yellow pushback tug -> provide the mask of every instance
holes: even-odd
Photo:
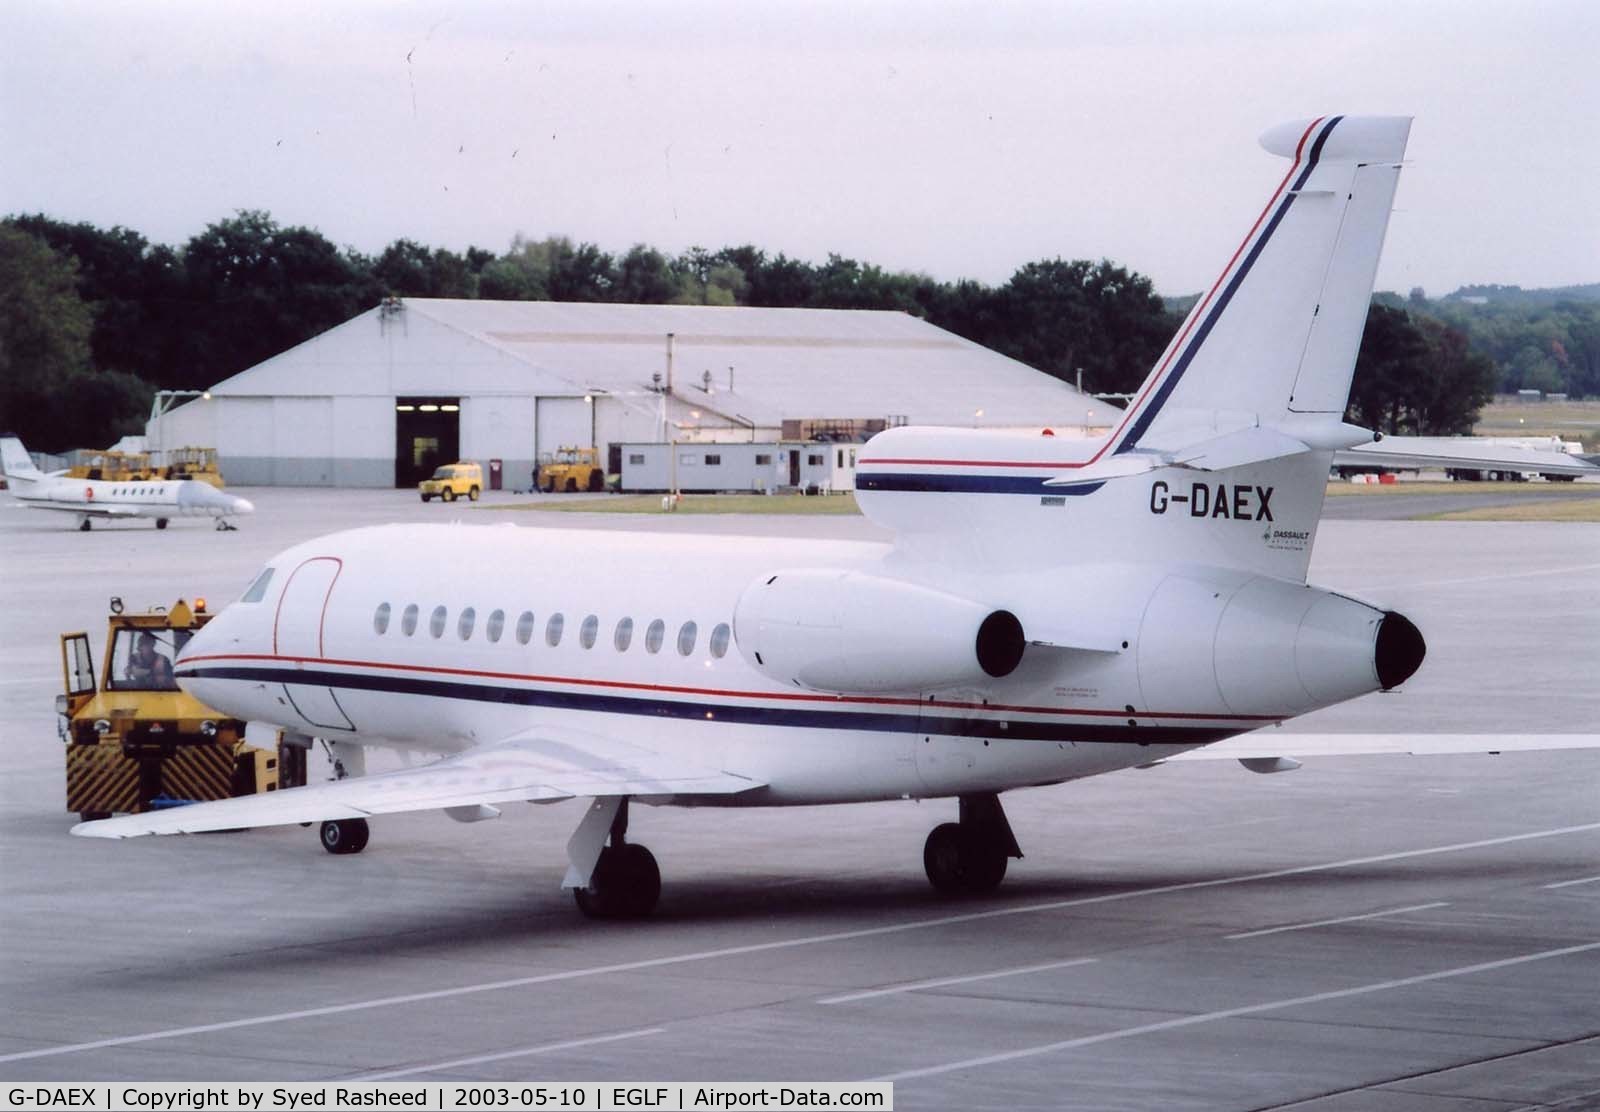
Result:
[[[99,685],[87,632],[62,634],[61,641],[65,693],[56,699],[60,734],[66,745],[66,808],[86,820],[297,786],[305,782],[305,750],[278,740],[275,749],[264,749],[245,742],[245,723],[212,710],[178,687],[173,677],[173,663],[191,636],[211,618],[201,598],[192,607],[181,599],[169,610],[160,607],[143,613],[125,613],[121,599],[111,599],[107,643]]]

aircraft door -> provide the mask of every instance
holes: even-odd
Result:
[[[297,671],[315,671],[323,669],[323,625],[329,600],[343,563],[333,557],[317,557],[305,561],[292,572],[279,603],[274,630],[275,653],[289,660]],[[349,731],[355,728],[332,689],[324,683],[285,683],[285,695],[298,715],[314,728]]]

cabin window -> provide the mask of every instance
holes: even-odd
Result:
[[[535,615],[530,611],[524,611],[518,618],[516,630],[516,639],[519,644],[527,645],[530,641],[535,627]]]
[[[390,622],[391,608],[389,602],[383,602],[377,607],[374,617],[374,629],[377,634],[384,635],[387,631]]]
[[[712,631],[709,642],[709,648],[712,658],[720,658],[725,656],[729,646],[731,632],[728,623],[719,623]]]
[[[589,614],[582,622],[580,628],[580,644],[585,649],[591,649],[596,641],[598,629],[598,619],[597,615]]]
[[[646,651],[651,654],[657,653],[661,648],[664,640],[665,624],[662,619],[654,619],[647,628],[645,642]]]
[[[459,639],[465,641],[471,638],[475,624],[475,608],[467,607],[461,613],[458,620],[457,629]]]
[[[562,613],[558,612],[551,615],[547,623],[545,638],[548,645],[552,647],[558,646],[561,640],[564,626],[564,617]]]
[[[441,605],[435,607],[430,616],[430,622],[429,631],[431,636],[436,639],[442,637],[447,621],[447,608]]]
[[[255,603],[261,601],[274,574],[274,568],[268,567],[262,571],[250,585],[239,601],[246,603]]]
[[[677,650],[681,656],[687,657],[693,653],[697,637],[697,627],[694,621],[686,621],[680,628],[677,639]]]
[[[626,652],[630,645],[633,632],[633,620],[629,617],[624,617],[618,621],[614,634],[614,648],[620,652]]]
[[[501,638],[504,626],[505,614],[503,610],[495,609],[489,616],[486,623],[485,632],[487,640],[492,643],[497,643]]]
[[[403,612],[401,625],[402,633],[408,637],[414,634],[418,623],[419,609],[416,604],[408,604]]]

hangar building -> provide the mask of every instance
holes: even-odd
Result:
[[[594,446],[615,474],[622,443],[859,439],[891,423],[1055,427],[1064,434],[1108,427],[1117,411],[1058,380],[904,313],[881,311],[391,298],[371,310],[211,387],[208,395],[153,418],[146,431],[151,449],[215,445],[229,482],[248,485],[408,486],[445,461],[479,460],[491,485],[527,489],[537,460],[564,446]]]

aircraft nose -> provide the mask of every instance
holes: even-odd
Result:
[[[254,505],[250,500],[236,496],[228,496],[232,498],[233,508],[233,512],[240,514],[251,514],[254,510]]]

